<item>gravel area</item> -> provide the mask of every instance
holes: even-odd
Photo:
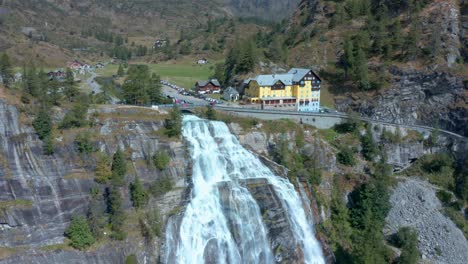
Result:
[[[399,227],[406,226],[413,227],[418,233],[419,242],[418,247],[422,255],[422,261],[432,263],[452,263],[457,264],[468,263],[468,243],[461,230],[447,217],[441,213],[442,206],[435,194],[437,188],[424,181],[413,179],[408,179],[398,184],[390,199],[392,208],[387,217],[387,226],[385,227],[384,234],[389,235],[395,233]]]

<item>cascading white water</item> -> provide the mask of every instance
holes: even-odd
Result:
[[[286,179],[276,176],[254,155],[242,147],[223,122],[209,121],[188,115],[183,118],[183,135],[190,145],[190,149],[193,162],[193,189],[192,196],[181,221],[178,233],[166,232],[166,250],[172,254],[166,254],[165,263],[274,263],[275,259],[273,255],[266,229],[258,204],[249,191],[241,182],[252,179],[264,179],[271,185],[282,204],[289,221],[291,231],[302,250],[305,263],[316,264],[324,263],[320,244],[315,238],[312,223],[308,220],[300,198],[293,185]]]

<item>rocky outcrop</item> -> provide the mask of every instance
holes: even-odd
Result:
[[[422,255],[422,260],[428,260],[435,263],[465,263],[468,258],[468,243],[461,230],[457,228],[454,223],[439,211],[442,207],[440,202],[435,195],[435,187],[423,181],[412,179],[408,179],[398,184],[390,199],[392,207],[387,217],[387,225],[384,230],[385,235],[390,235],[396,233],[400,227],[407,226],[414,228],[418,234],[418,247]]]
[[[392,122],[399,124],[414,124],[425,125],[433,127],[438,127],[467,136],[468,134],[468,108],[466,104],[467,97],[466,88],[461,78],[447,73],[434,71],[428,72],[412,70],[404,70],[393,67],[390,70],[394,79],[390,88],[382,91],[372,97],[356,95],[336,100],[336,105],[339,110],[344,112],[351,110],[358,112],[362,115],[378,120]]]
[[[55,245],[65,243],[64,231],[73,215],[86,213],[88,207],[90,188],[95,187],[104,188],[94,183],[94,172],[95,162],[93,157],[78,154],[72,142],[77,131],[69,130],[62,134],[57,134],[55,140],[55,153],[51,156],[42,155],[42,143],[37,137],[31,127],[21,124],[17,108],[0,99],[0,247],[12,249],[13,253],[6,259],[0,260],[1,263],[124,263],[125,255],[136,254],[139,260],[155,261],[158,241],[153,245],[146,247],[143,238],[130,236],[124,241],[101,246],[93,251],[83,252],[63,249],[51,250]],[[131,181],[136,176],[140,177],[145,184],[149,184],[164,176],[170,178],[175,184],[175,188],[164,196],[150,201],[151,206],[157,206],[164,218],[183,201],[187,184],[186,179],[189,169],[189,164],[186,158],[184,143],[163,139],[155,132],[164,125],[156,111],[154,115],[154,121],[150,119],[124,118],[131,113],[132,109],[114,109],[116,118],[107,112],[91,130],[95,146],[102,151],[113,153],[118,146],[125,150],[131,162],[126,181]],[[165,149],[171,157],[170,167],[162,172],[147,166],[145,161],[158,149]],[[128,188],[121,188],[121,193],[124,199],[124,207],[130,208]]]

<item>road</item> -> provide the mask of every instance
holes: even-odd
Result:
[[[101,85],[96,82],[95,79],[97,76],[97,75],[94,71],[90,71],[91,77],[90,76],[87,80],[87,83],[90,88],[92,93],[95,94],[101,93],[104,91],[101,89]],[[117,98],[111,95],[107,94],[109,96],[111,105],[112,104],[117,104],[120,100]]]

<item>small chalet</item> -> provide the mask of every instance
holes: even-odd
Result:
[[[206,58],[201,58],[203,59],[199,59],[197,62],[197,64],[202,65],[206,64],[208,61]]]
[[[68,63],[67,64],[67,68],[69,68],[73,70],[77,70],[81,68],[84,64],[76,60],[73,61]]]
[[[213,79],[209,80],[197,81],[195,85],[195,89],[199,94],[212,93],[220,93],[220,91],[221,87],[219,81],[216,79]]]
[[[238,101],[239,99],[239,92],[235,89],[233,87],[229,87],[225,89],[223,93],[223,98],[227,101]]]

